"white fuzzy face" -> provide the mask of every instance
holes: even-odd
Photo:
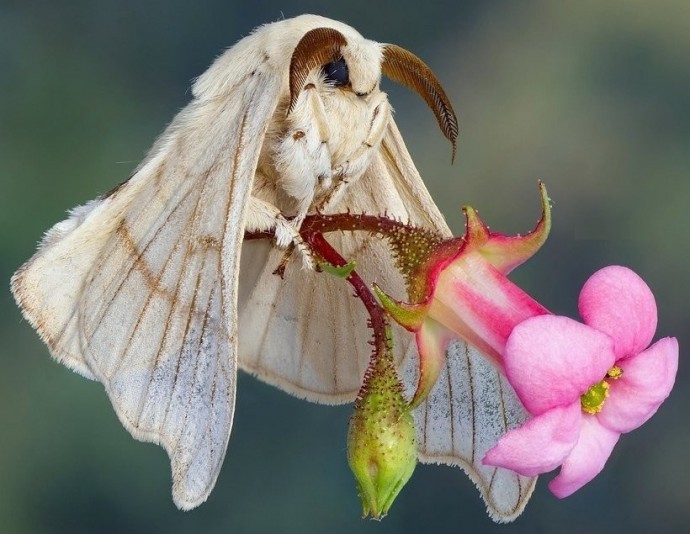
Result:
[[[337,24],[335,28],[346,36],[347,44],[339,49],[339,58],[312,70],[292,109],[288,112],[290,96],[287,88],[275,114],[262,151],[258,169],[291,200],[290,205],[280,207],[300,219],[313,207],[321,208],[337,199],[347,186],[359,178],[368,167],[381,142],[391,116],[387,96],[380,89],[382,51],[379,43],[365,39],[349,27]],[[322,27],[325,19],[312,20],[314,28]],[[289,69],[290,58],[285,60],[284,70]],[[330,28],[334,22],[328,21]]]

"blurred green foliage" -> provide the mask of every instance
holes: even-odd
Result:
[[[545,180],[554,203],[554,229],[545,249],[515,275],[516,280],[551,310],[575,315],[578,289],[589,274],[605,264],[622,263],[640,272],[656,293],[660,311],[658,335],[678,335],[682,353],[689,330],[687,321],[690,184],[690,5],[686,1],[470,2],[304,2],[251,4],[215,0],[200,4],[176,0],[144,2],[126,1],[24,2],[5,0],[0,5],[0,275],[4,281],[32,253],[41,233],[64,216],[66,209],[103,193],[126,177],[173,114],[187,101],[189,80],[203,71],[215,56],[260,23],[313,11],[350,23],[373,40],[398,43],[422,56],[434,68],[459,112],[461,134],[456,165],[429,112],[413,95],[387,84],[405,139],[431,191],[456,231],[462,230],[459,206],[470,202],[494,229],[511,233],[528,230],[538,215],[537,179]],[[554,499],[541,483],[524,515],[509,527],[491,524],[471,483],[458,469],[421,465],[382,524],[359,520],[360,506],[345,458],[345,436],[350,407],[323,407],[296,400],[247,376],[240,377],[236,418],[227,457],[216,488],[207,503],[188,514],[177,511],[170,500],[169,465],[162,449],[134,441],[119,424],[100,385],[81,378],[50,360],[47,350],[22,319],[6,288],[0,296],[0,532],[482,532],[612,532],[685,531],[690,521],[690,464],[686,458],[690,445],[688,374],[682,362],[675,392],[649,424],[621,440],[604,474],[565,502]]]

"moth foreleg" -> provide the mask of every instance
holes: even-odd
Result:
[[[379,93],[372,104],[373,110],[368,133],[361,145],[354,151],[343,165],[336,167],[334,175],[343,177],[340,181],[318,208],[323,211],[327,210],[338,203],[349,186],[357,180],[366,170],[370,165],[374,156],[381,148],[381,143],[391,118],[391,108],[384,93]]]
[[[314,270],[315,262],[308,246],[302,238],[293,221],[286,219],[276,206],[252,196],[249,200],[246,210],[245,232],[274,232],[276,244],[279,248],[288,248],[292,243],[301,254],[304,269]]]

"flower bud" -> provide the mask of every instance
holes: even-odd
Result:
[[[390,358],[380,358],[367,372],[362,390],[355,405],[355,411],[350,421],[348,437],[348,462],[355,476],[363,509],[363,516],[379,519],[386,515],[395,498],[414,472],[417,457],[415,427],[411,411],[402,394],[402,388]]]

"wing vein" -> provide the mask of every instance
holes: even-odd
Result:
[[[210,446],[208,447],[209,461],[210,465],[213,457],[213,447],[212,430],[214,421],[212,416],[207,419],[205,431],[201,434],[209,439]],[[209,405],[213,407],[215,399],[217,376],[217,365],[219,358],[211,358],[214,363],[213,372],[211,376],[213,381],[211,387]],[[213,290],[209,299],[208,307],[209,309],[213,304]],[[204,492],[205,493],[209,486],[213,484],[213,478],[205,485]],[[207,311],[202,332],[202,340],[206,324],[206,318],[208,315],[208,309]]]
[[[199,337],[199,342],[195,354],[194,365],[191,377],[191,384],[190,391],[194,391],[197,386],[198,372],[198,368],[200,360],[200,353],[204,344],[209,315],[209,309],[213,300],[215,289],[215,285],[211,290],[208,300],[205,307],[204,316],[202,327]],[[175,445],[171,449],[176,450],[181,439],[184,434],[184,430],[187,426],[189,419],[190,410],[185,410],[183,422],[181,426],[181,432],[175,441]]]
[[[167,404],[163,420],[168,424],[168,418],[170,414],[170,407],[173,403],[173,399],[178,382],[181,364],[185,347],[190,331],[190,327],[192,319],[196,312],[197,306],[196,306],[199,288],[202,277],[203,270],[205,266],[205,258],[198,272],[191,303],[187,317],[184,334],[181,338],[172,386],[170,390],[170,397]],[[201,336],[199,336],[199,344],[196,350],[198,352],[201,342]]]
[[[178,249],[179,245],[186,234],[181,232],[176,241],[171,252],[166,259],[160,272],[153,281],[151,289],[147,296],[143,306],[122,353],[121,357],[117,359],[117,364],[112,373],[117,374],[126,359],[132,347],[132,343],[142,324],[145,316],[153,300],[155,294],[162,291],[160,284],[167,271],[170,261]],[[170,310],[168,314],[168,320],[165,325],[162,339],[159,344],[159,348],[154,363],[154,368],[156,365],[163,346],[169,325],[169,319],[178,297],[179,281],[183,277],[180,276],[176,285],[175,290],[170,296]],[[188,252],[191,248],[191,240],[185,255],[185,262],[188,256]]]
[[[107,302],[103,303],[101,308],[102,312],[99,317],[95,322],[96,328],[90,333],[91,338],[97,333],[104,322],[103,320],[109,311],[115,299],[119,296],[120,292],[130,276],[132,272],[140,262],[143,256],[147,252],[149,247],[154,241],[158,235],[164,228],[164,224],[161,224],[154,234],[145,246],[135,255],[134,260],[124,274],[117,287]],[[192,192],[191,188],[183,197],[180,201],[174,208],[166,220],[176,212],[186,199],[188,195]],[[118,236],[121,231],[120,229],[124,223],[124,219],[118,228]],[[110,290],[112,284],[107,287],[105,292]],[[110,254],[103,254],[104,257]]]
[[[472,365],[469,350],[469,345],[465,343],[465,353],[467,364],[468,385],[470,390],[471,403],[470,404],[472,432],[471,455],[471,464],[475,464],[476,450],[476,435],[477,431],[476,414],[474,406],[476,401],[474,387],[474,380],[472,372]]]
[[[450,430],[451,450],[455,454],[455,420],[454,416],[453,395],[453,391],[450,365],[448,362],[447,365],[448,372],[447,377],[448,386],[449,404]]]
[[[314,295],[313,287],[311,291],[308,292],[307,299],[301,299],[300,312],[300,316],[304,317],[308,317],[309,310],[312,310]],[[301,327],[299,335],[301,336],[303,346],[306,346],[306,342],[311,328],[311,321],[306,320],[297,325]],[[305,356],[306,350],[301,350],[298,355],[298,362],[299,376],[301,380],[304,380],[304,374]]]
[[[272,311],[267,321],[267,325],[263,332],[261,342],[259,346],[259,352],[257,356],[256,364],[257,368],[261,367],[261,362],[263,358],[263,355],[266,349],[266,344],[268,340],[268,336],[270,332],[276,316],[276,302],[280,301],[285,289],[285,284],[281,284],[276,291],[276,298],[271,304]],[[268,264],[264,270],[268,270]],[[270,274],[270,276],[278,276],[276,275]]]
[[[429,402],[427,401],[425,402],[424,403],[425,410],[424,419],[424,426],[425,430],[423,435],[424,437],[424,450],[426,453],[427,449],[427,443],[429,428],[428,424],[429,412]],[[452,425],[452,420],[451,423]]]

